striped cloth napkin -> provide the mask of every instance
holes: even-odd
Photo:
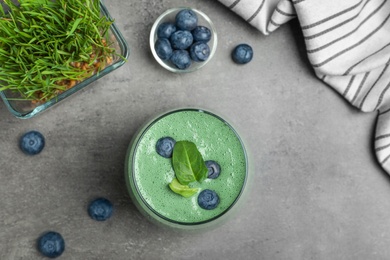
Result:
[[[390,37],[390,1],[384,0],[252,0],[218,0],[225,5],[263,33],[267,35],[295,17],[298,17],[305,41],[308,57],[317,77],[332,87],[354,106],[365,112],[378,111],[378,116],[374,144],[377,159],[384,169],[390,174]]]

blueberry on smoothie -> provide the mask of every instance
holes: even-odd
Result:
[[[45,139],[43,135],[39,132],[37,131],[29,131],[22,136],[20,140],[20,149],[26,154],[31,155],[35,155],[40,153],[43,149],[45,145]]]
[[[205,161],[205,164],[208,169],[208,178],[212,179],[216,179],[220,175],[221,169],[220,165],[215,161],[211,160],[207,160],[209,161]]]
[[[45,256],[51,258],[55,258],[59,256],[64,252],[65,248],[65,242],[62,236],[58,232],[50,231],[42,235],[38,240],[38,251],[44,255]]]
[[[210,49],[207,43],[201,42],[197,42],[192,45],[191,46],[190,51],[190,55],[192,59],[193,60],[199,62],[207,60],[210,55]]]
[[[158,38],[168,38],[176,31],[176,27],[173,23],[167,22],[160,24],[158,28],[157,29],[157,34]]]
[[[206,43],[210,41],[211,37],[211,33],[210,29],[204,26],[197,26],[193,31],[192,29],[192,34],[195,42],[196,41],[204,42]]]
[[[233,49],[232,54],[232,58],[235,63],[240,64],[245,64],[251,61],[253,57],[253,50],[251,46],[247,44],[239,44]]]
[[[198,22],[198,18],[196,14],[193,10],[189,9],[184,9],[180,11],[179,11],[176,16],[175,19],[176,25],[179,29],[183,30],[187,30],[191,31],[192,30],[196,27]]]
[[[188,51],[184,50],[174,50],[170,60],[177,68],[183,70],[189,68],[192,63],[190,55]]]
[[[90,203],[88,208],[88,212],[91,218],[98,221],[104,221],[111,217],[113,211],[113,207],[112,203],[108,200],[104,198],[99,198],[94,200]]]
[[[219,202],[219,197],[215,191],[207,189],[206,189],[199,193],[198,198],[198,203],[200,207],[207,210],[211,210],[216,208],[218,206]]]
[[[158,56],[163,60],[169,60],[172,55],[173,51],[169,40],[165,38],[161,38],[163,39],[157,39],[157,41],[155,43],[155,50]]]
[[[172,157],[173,149],[176,142],[173,138],[169,137],[163,137],[158,140],[156,144],[156,149],[157,153],[163,157],[168,158]]]
[[[178,49],[182,50],[186,49],[192,45],[193,41],[193,37],[190,31],[184,30],[178,30],[171,35],[170,40],[171,44],[174,49]]]

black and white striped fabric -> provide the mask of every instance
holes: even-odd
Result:
[[[378,117],[375,136],[375,150],[378,161],[386,171],[390,173],[390,36],[390,1],[383,0],[258,0],[218,0],[245,19],[249,23],[266,35],[297,16],[299,20],[306,44],[308,57],[318,77],[332,87],[354,106],[365,112],[378,111]]]

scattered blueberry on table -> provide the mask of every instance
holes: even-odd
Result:
[[[207,160],[209,161],[205,161],[205,164],[208,169],[208,178],[212,179],[216,179],[220,175],[221,171],[221,167],[220,166],[216,161],[212,160]]]
[[[206,189],[202,191],[201,191],[198,196],[198,205],[202,208],[207,210],[211,210],[216,208],[218,206],[219,202],[219,198],[218,194],[214,191],[212,190]]]
[[[245,64],[251,61],[253,57],[253,50],[251,46],[247,44],[243,43],[236,46],[233,50],[231,55],[234,62],[238,64]]]
[[[65,242],[61,234],[57,232],[53,231],[49,231],[39,237],[38,242],[38,251],[45,256],[50,258],[54,258],[58,257],[64,252],[65,248]]]
[[[157,153],[163,157],[167,158],[171,158],[172,156],[174,146],[176,142],[172,137],[163,137],[159,139],[156,144],[156,149]]]
[[[43,149],[45,145],[45,139],[43,135],[39,132],[34,130],[26,133],[20,138],[20,148],[25,154],[30,155],[35,155],[40,153]]]
[[[104,198],[97,198],[90,203],[88,208],[88,212],[91,218],[98,221],[104,221],[110,218],[113,212],[113,207],[112,203],[108,200]]]

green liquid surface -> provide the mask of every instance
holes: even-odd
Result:
[[[246,155],[242,143],[230,126],[218,118],[210,114],[196,110],[177,111],[160,118],[147,128],[139,140],[134,152],[133,169],[133,175],[139,194],[150,209],[169,221],[192,224],[207,221],[215,218],[227,211],[239,196],[245,182],[247,169]],[[192,187],[199,187],[200,191],[190,198],[185,198],[171,191],[168,185],[175,176],[171,159],[164,158],[157,154],[155,147],[158,138],[169,136],[178,141],[185,140],[194,142],[205,160],[213,160],[219,163],[221,167],[221,175],[216,179],[207,179],[201,183],[195,182],[188,185]],[[206,210],[199,207],[197,201],[198,194],[203,189],[210,189],[216,191],[220,199],[219,205],[214,210]]]

